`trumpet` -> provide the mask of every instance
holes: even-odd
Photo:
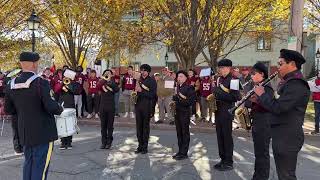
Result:
[[[231,108],[227,111],[231,114],[234,114],[235,110],[241,106],[246,101],[255,93],[254,90],[255,89],[250,90],[240,101],[236,102],[236,105],[232,108]],[[278,72],[277,72],[273,74],[269,77],[270,78],[264,80],[264,81],[260,83],[261,86],[265,86],[273,79],[278,75]]]
[[[63,80],[64,87],[63,85],[62,89],[64,92],[68,92],[69,90],[68,89],[68,85],[70,85],[71,81],[71,79],[67,77],[64,77]]]

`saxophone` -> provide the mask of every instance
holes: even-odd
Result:
[[[176,103],[177,102],[173,101],[169,103],[169,110],[173,118],[174,116],[175,118],[176,112]]]
[[[134,76],[134,80],[135,78],[137,82],[136,84],[135,91],[132,91],[130,95],[130,99],[133,104],[137,104],[138,97],[137,90],[136,92],[137,87],[141,86],[141,82],[139,80],[141,76],[141,74],[139,73],[135,73]]]

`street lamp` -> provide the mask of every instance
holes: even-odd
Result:
[[[168,53],[166,51],[165,58],[165,64],[167,68],[168,66]]]
[[[316,71],[317,71],[316,74],[318,77],[319,69],[319,63],[320,55],[320,51],[318,47],[316,54],[316,59],[317,61],[316,66],[317,64]]]
[[[34,10],[33,11],[31,15],[27,20],[29,30],[33,31],[32,32],[32,52],[35,52],[35,34],[34,32],[36,29],[37,31],[40,25],[40,20],[38,16],[36,14]]]

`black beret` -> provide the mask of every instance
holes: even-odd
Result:
[[[232,67],[232,61],[229,59],[223,59],[218,62],[218,67],[223,66],[228,67]]]
[[[268,79],[268,69],[264,63],[260,62],[257,63],[253,66],[253,70],[260,72],[262,72],[264,75],[265,80],[267,77]]]
[[[22,52],[20,55],[20,61],[24,61],[35,62],[39,60],[40,58],[40,57],[38,53],[30,52]]]
[[[146,64],[142,64],[140,67],[140,70],[144,70],[148,72],[151,72],[151,68],[150,65]]]
[[[293,50],[284,49],[281,49],[280,52],[280,58],[283,58],[288,61],[294,61],[299,69],[301,68],[302,67],[300,66],[306,62],[305,58],[298,52]]]
[[[180,74],[186,75],[184,76],[188,78],[188,73],[187,72],[183,70],[179,70],[176,74],[177,77],[179,73]]]

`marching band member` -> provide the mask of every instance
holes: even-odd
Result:
[[[42,78],[46,80],[50,83],[53,77],[52,78],[50,68],[45,68],[44,72],[43,70]]]
[[[196,92],[197,94],[200,88],[200,82],[198,77],[196,77],[196,73],[193,69],[189,69],[188,74],[188,78],[187,83],[192,86],[193,86]],[[191,113],[192,117],[191,115],[191,121],[195,122],[196,119],[198,115],[197,114],[197,106],[198,96],[193,100],[195,100],[191,108],[192,114]]]
[[[251,111],[250,113],[252,118],[252,136],[254,144],[255,164],[255,171],[252,180],[269,180],[270,166],[269,146],[271,137],[270,126],[270,120],[273,115],[266,109],[261,106],[257,100],[257,96],[253,94],[249,100],[253,103],[247,103],[250,105]],[[253,66],[251,74],[251,78],[254,84],[257,85],[263,81],[268,78],[268,69],[263,63],[259,62]],[[265,90],[268,95],[272,97],[274,92],[270,84],[265,85]]]
[[[205,122],[208,114],[208,104],[206,99],[212,92],[212,84],[210,76],[206,76],[202,78],[200,82],[200,98],[201,106],[200,104],[201,114],[201,120]],[[209,114],[209,118],[208,122],[211,122],[212,118],[212,114]]]
[[[63,78],[63,85],[61,88],[61,94],[58,102],[63,105],[64,108],[74,108],[75,110],[75,101],[74,96],[77,91],[79,91],[80,86],[79,83],[76,82],[65,76]],[[67,149],[71,150],[72,148],[72,136],[67,136],[69,137],[62,137],[61,140],[61,144],[59,148],[60,149],[62,150]]]
[[[228,110],[233,107],[235,102],[239,99],[240,95],[238,89],[232,89],[231,87],[233,80],[231,71],[232,65],[232,61],[228,59],[223,59],[218,62],[219,73],[222,75],[217,79],[217,85],[214,89],[215,94],[217,102],[217,109],[215,113],[215,118],[217,138],[219,151],[219,155],[221,159],[219,163],[214,166],[215,169],[222,171],[233,170],[233,148],[232,127],[232,123],[234,116],[229,113]]]
[[[98,114],[99,110],[100,97],[99,92],[99,86],[98,88],[99,79],[96,74],[96,72],[95,70],[91,70],[89,78],[87,79],[88,89],[87,99],[88,113],[89,113],[87,117],[88,119],[92,118],[95,113],[95,118],[99,118]]]
[[[5,111],[9,114],[18,116],[18,127],[20,142],[23,146],[25,160],[23,170],[23,180],[37,180],[39,179],[46,180],[53,148],[53,141],[57,140],[58,137],[54,115],[60,115],[64,109],[50,97],[50,87],[48,81],[44,80],[34,73],[37,72],[39,56],[37,53],[27,52],[20,53],[20,61],[23,72],[19,77],[13,79],[7,86],[5,98]]]
[[[83,98],[82,96],[84,89],[84,82],[86,81],[86,77],[83,73],[82,75],[83,69],[81,66],[78,66],[76,69],[76,73],[75,80],[79,85],[80,86],[76,92],[75,93],[75,98],[74,96],[75,101],[75,105],[77,109],[77,116],[78,118],[82,118],[81,113],[82,115],[82,107],[83,103],[82,102]]]
[[[110,149],[113,140],[113,136],[115,108],[115,103],[114,99],[115,93],[119,92],[119,88],[118,86],[112,78],[113,74],[111,70],[108,69],[103,72],[103,78],[99,83],[99,88],[101,92],[100,98],[99,117],[100,115],[101,125],[101,141],[102,143],[100,149]]]
[[[259,104],[272,113],[273,117],[271,120],[271,130],[273,154],[275,160],[278,177],[279,180],[296,180],[296,172],[297,156],[303,145],[304,141],[304,135],[302,125],[303,127],[305,113],[310,95],[310,90],[307,82],[303,79],[303,75],[301,71],[301,67],[305,62],[304,57],[298,52],[291,50],[281,49],[278,65],[278,70],[279,74],[283,80],[279,83],[278,96],[275,97],[268,94],[263,86],[257,86],[254,90],[258,97]]]
[[[62,69],[58,69],[56,72],[56,74],[52,79],[50,83],[51,85],[52,90],[53,88],[54,93],[54,97],[56,101],[60,101],[59,100],[60,97],[63,84],[62,82],[63,78],[63,73]]]
[[[119,105],[120,91],[119,91],[114,94],[115,102],[115,117],[120,117],[119,112]],[[116,67],[112,67],[111,70],[113,75],[113,79],[115,83],[116,83],[119,88],[120,88],[120,79],[121,79],[119,75],[116,74]],[[120,72],[119,73],[120,75]]]
[[[125,106],[125,115],[122,117],[127,118],[130,111],[130,117],[133,118],[134,118],[134,105],[132,101],[131,100],[131,93],[135,90],[136,84],[137,79],[134,79],[133,68],[132,66],[128,66],[128,68],[127,72],[124,76],[122,82],[122,88]]]
[[[173,96],[173,101],[175,102],[176,106],[175,122],[177,134],[179,150],[176,154],[171,157],[176,160],[182,160],[188,158],[188,153],[190,138],[190,133],[189,129],[190,121],[190,108],[193,104],[195,101],[196,96],[195,91],[193,86],[189,85],[186,83],[188,76],[187,72],[183,71],[178,71],[177,74],[177,81],[178,83],[177,92],[178,93]]]
[[[137,86],[136,87],[137,95],[138,97],[137,102],[135,107],[136,113],[136,125],[137,137],[139,145],[136,151],[134,152],[137,153],[146,154],[148,151],[148,143],[150,132],[150,127],[151,111],[153,101],[156,95],[157,86],[156,82],[154,78],[150,77],[151,67],[147,64],[142,64],[140,67],[141,76]]]

